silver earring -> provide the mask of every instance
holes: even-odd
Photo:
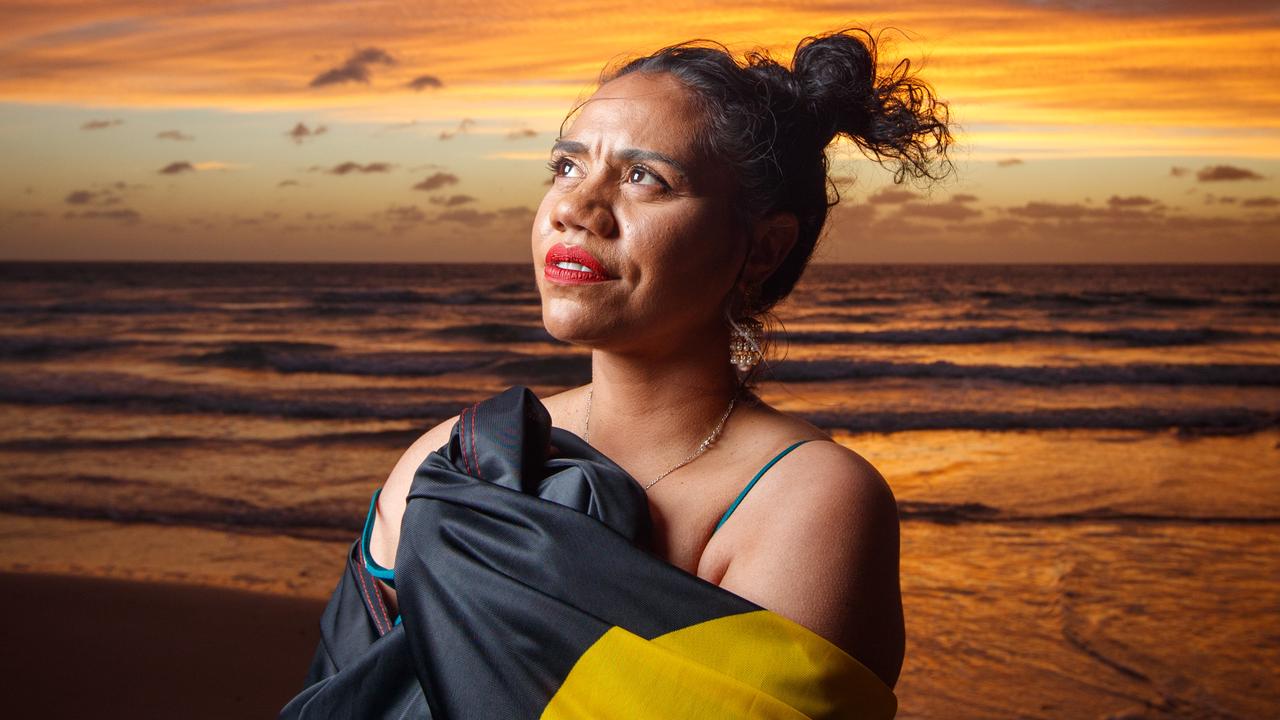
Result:
[[[762,358],[759,342],[762,326],[760,322],[751,317],[745,317],[733,322],[732,335],[730,345],[730,363],[737,366],[738,370],[744,373],[749,372]]]
[[[736,366],[743,374],[748,372],[763,358],[760,346],[760,338],[762,331],[762,324],[749,315],[753,307],[755,293],[751,285],[743,288],[741,305],[744,316],[735,320],[730,317],[732,332],[730,344],[730,363]]]

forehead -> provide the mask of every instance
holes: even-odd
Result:
[[[617,143],[678,154],[682,158],[693,159],[696,137],[702,115],[693,93],[671,75],[634,72],[602,84],[580,110],[564,136],[592,145],[597,142],[612,144]]]

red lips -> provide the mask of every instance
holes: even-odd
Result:
[[[601,262],[580,246],[567,246],[561,243],[556,243],[549,250],[545,259],[545,270],[549,272],[554,270],[560,273],[575,273],[583,278],[594,277],[594,279],[613,279],[612,275],[606,271]],[[589,268],[590,272],[558,268],[554,264],[559,262],[573,262]]]

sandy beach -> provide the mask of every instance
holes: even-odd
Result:
[[[299,690],[318,637],[317,621],[324,603],[221,588],[43,574],[0,573],[0,642],[6,649],[0,664],[7,717],[76,718],[271,718]]]

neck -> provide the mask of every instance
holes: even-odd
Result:
[[[695,448],[715,426],[738,391],[739,382],[734,367],[728,363],[728,335],[724,337],[672,348],[667,352],[639,355],[596,349],[592,355],[593,390],[591,394],[590,443],[615,459],[634,458],[638,467],[648,464],[642,458],[653,458],[650,462],[660,464]],[[666,448],[667,452],[653,453],[652,448]],[[727,434],[732,416],[722,432]]]

